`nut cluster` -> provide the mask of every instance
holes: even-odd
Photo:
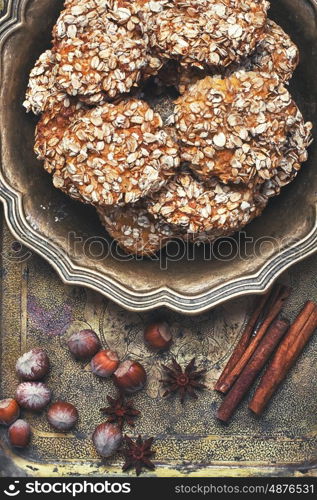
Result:
[[[286,87],[299,61],[298,49],[281,27],[267,18],[268,2],[260,0],[137,0],[67,0],[53,31],[53,45],[39,59],[31,72],[24,105],[27,110],[41,115],[36,131],[35,152],[53,178],[53,185],[73,198],[95,206],[103,226],[127,253],[143,256],[153,255],[174,238],[192,242],[209,242],[237,231],[262,212],[270,198],[280,193],[281,188],[293,180],[307,157],[307,149],[311,140],[311,123],[306,122]],[[174,87],[173,98],[168,93],[169,87]]]
[[[126,424],[134,428],[134,420],[142,414],[134,405],[134,401],[126,399],[127,394],[133,394],[143,389],[147,380],[147,375],[143,366],[137,361],[127,359],[121,362],[116,353],[108,349],[101,349],[101,343],[94,330],[87,329],[73,332],[65,343],[75,360],[86,361],[91,359],[91,370],[94,375],[103,378],[112,378],[118,390],[118,398],[107,397],[109,406],[101,409],[101,412],[107,415],[107,420],[97,426],[91,436],[96,452],[102,457],[107,458],[121,452],[125,459],[122,471],[126,471],[134,467],[138,476],[144,468],[155,470],[155,464],[150,460],[156,452],[151,449],[154,438],[143,440],[140,434],[135,442],[128,435],[123,436],[123,429]],[[49,405],[52,395],[50,390],[40,379],[48,375],[50,362],[47,352],[40,348],[34,348],[20,356],[16,363],[16,373],[24,381],[17,387],[15,399],[9,398],[0,401],[0,425],[8,426],[7,439],[13,448],[24,448],[29,445],[32,435],[32,429],[28,422],[20,418],[20,412],[24,409],[35,412],[41,411]],[[173,357],[171,366],[162,365],[166,378],[161,381],[165,388],[163,397],[178,393],[182,404],[187,395],[197,399],[196,391],[206,388],[201,379],[205,373],[205,369],[196,370],[195,357],[183,370]],[[73,404],[57,400],[50,405],[46,415],[47,421],[56,431],[64,433],[72,430],[79,423],[79,412]],[[149,349],[162,353],[171,347],[173,337],[169,324],[160,318],[146,325],[144,332],[144,341]]]
[[[20,413],[24,410],[37,413],[42,412],[50,403],[52,396],[51,389],[44,383],[39,381],[48,375],[50,368],[50,361],[46,351],[41,348],[34,348],[19,357],[16,363],[16,372],[18,376],[22,381],[18,386],[16,390],[15,399],[11,398],[5,399],[0,401],[0,425],[9,426],[7,435],[11,446],[19,448],[25,448],[29,443],[31,439],[31,427],[28,422],[20,418]],[[70,430],[75,426],[78,418],[78,413],[76,408],[71,404],[63,401],[59,401],[52,404],[49,409],[47,415],[47,419],[51,426],[57,430],[63,432]]]
[[[67,340],[67,345],[70,352],[77,361],[90,361],[92,375],[106,379],[112,378],[121,395],[117,400],[108,397],[111,406],[102,410],[109,415],[108,422],[97,427],[93,436],[93,441],[98,452],[103,456],[110,456],[116,451],[122,440],[121,430],[125,421],[133,426],[133,419],[141,413],[134,409],[132,401],[125,401],[125,394],[133,394],[143,389],[147,380],[147,375],[145,369],[139,362],[129,359],[121,362],[116,352],[101,348],[101,343],[96,333],[92,330],[88,329],[74,332]],[[45,350],[40,348],[34,348],[19,357],[16,363],[16,373],[22,381],[16,389],[15,398],[0,399],[0,425],[8,427],[8,440],[13,447],[25,448],[29,444],[31,437],[31,428],[28,422],[20,418],[21,411],[25,410],[37,413],[41,412],[51,403],[52,393],[47,384],[40,381],[49,374],[50,366],[50,360]],[[68,432],[75,427],[79,419],[79,414],[77,408],[69,402],[58,400],[51,404],[47,412],[46,418],[51,427],[60,432]],[[155,342],[150,338],[153,346],[159,340],[159,348],[162,349],[162,340],[165,342],[168,335],[168,345],[172,340],[166,323],[160,323],[158,328],[154,327],[155,335]],[[109,422],[118,422],[118,425],[113,425]]]
[[[92,435],[92,440],[97,453],[103,457],[109,457],[117,452],[123,440],[122,429],[125,422],[133,426],[133,419],[141,413],[134,409],[132,401],[125,401],[125,394],[133,394],[143,389],[147,380],[147,375],[143,366],[138,362],[130,359],[120,362],[117,353],[108,349],[101,349],[101,345],[96,333],[90,330],[83,330],[72,334],[67,343],[70,351],[77,360],[92,358],[90,364],[92,374],[102,379],[112,379],[120,393],[119,398],[115,399],[107,396],[110,407],[100,410],[108,415],[108,420],[98,425]],[[51,425],[63,431],[76,424],[78,417],[77,409],[71,405],[57,403],[52,405],[48,413],[48,419]]]

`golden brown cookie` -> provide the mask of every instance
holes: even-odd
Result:
[[[205,65],[218,66],[226,66],[234,61],[238,61],[251,53],[262,38],[265,28],[269,3],[264,0],[222,0],[172,0],[159,8],[161,2],[158,2],[158,13],[149,19],[150,44],[153,50],[160,56],[179,60],[184,66],[193,65],[203,69]]]
[[[29,80],[24,103],[23,104],[27,111],[31,111],[35,114],[39,114],[45,110],[51,109],[52,111],[55,106],[59,107],[59,103],[63,103],[66,108],[70,105],[70,99],[67,94],[56,87],[56,71],[57,69],[54,56],[51,50],[47,50],[40,56],[30,74]]]
[[[219,68],[204,70],[193,67],[185,67],[179,66],[174,72],[174,84],[182,95],[189,89],[189,87],[207,76],[215,76],[221,73],[223,77],[232,75],[232,73],[240,70],[261,72],[265,72],[271,74],[276,74],[282,82],[287,82],[291,79],[299,61],[299,51],[295,44],[284,30],[272,20],[268,19],[264,36],[257,46],[255,52],[238,63],[232,63],[224,71]],[[157,77],[164,74],[164,67]]]
[[[137,14],[140,7],[139,2],[94,0],[86,1],[68,2],[65,10],[61,14],[53,30],[54,54],[58,66],[56,82],[59,88],[73,96],[78,96],[89,104],[94,104],[130,91],[140,80],[157,73],[163,63],[158,58],[148,52],[148,37],[142,22]]]
[[[282,188],[290,183],[294,180],[301,168],[303,163],[308,159],[307,147],[312,141],[311,131],[312,127],[312,123],[308,122],[304,124],[299,122],[293,130],[293,133],[289,136],[286,144],[284,148],[284,155],[275,171],[273,176],[262,185],[260,187],[260,192],[263,197],[270,198],[279,195]],[[305,138],[304,145],[303,144],[303,138]]]
[[[179,156],[178,147],[163,129],[161,117],[156,113],[143,101],[131,99],[117,104],[105,104],[79,114],[66,129],[53,158],[45,156],[46,144],[42,144],[40,159],[45,158],[45,168],[53,173],[53,184],[73,197],[85,202],[102,206],[120,203],[133,203],[150,193],[160,189],[174,173],[179,164]],[[41,141],[42,137],[37,136],[37,142]],[[52,125],[48,123],[49,130]]]
[[[271,74],[276,73],[282,81],[286,82],[290,80],[299,62],[299,50],[295,44],[284,30],[272,20],[268,20],[266,31],[263,39],[257,47],[255,53],[244,62],[240,68],[249,71],[256,71],[265,72]]]
[[[166,246],[166,244],[176,236],[174,231],[166,222],[157,220],[151,215],[141,203],[134,205],[127,205],[120,207],[97,208],[98,214],[103,225],[109,234],[116,240],[119,245],[126,253],[141,256],[149,256],[153,255]]]
[[[141,70],[147,63],[146,44],[142,38],[136,39],[129,36],[125,29],[120,28],[114,33],[97,30],[86,32],[75,38],[65,40],[55,46],[55,56],[58,66],[56,81],[57,86],[72,96],[91,96],[104,92],[108,97],[113,98],[120,94],[128,92],[137,84],[141,77]]]
[[[48,108],[41,116],[36,128],[34,150],[38,159],[43,161],[45,170],[52,174],[56,170],[63,169],[65,165],[65,159],[62,153],[62,142],[65,132],[71,124],[73,120],[77,119],[86,111],[81,103],[72,98],[67,97],[67,101],[56,102],[53,108]],[[76,198],[80,197],[77,190],[74,186],[70,195]],[[59,187],[57,182],[54,187]]]
[[[195,239],[198,233],[203,233],[209,241],[222,235],[231,234],[244,226],[255,217],[260,214],[264,207],[263,203],[258,203],[255,190],[240,186],[231,186],[223,184],[213,179],[208,186],[197,180],[189,173],[184,172],[179,174],[168,183],[160,192],[153,195],[148,200],[148,211],[156,218],[169,224],[179,233],[183,234],[188,239]]]
[[[301,131],[303,135],[297,138],[297,146],[304,151],[309,141],[310,126],[305,125],[302,115],[290,95],[277,76],[261,73],[240,71],[226,78],[208,77],[191,86],[187,92],[176,101],[175,112],[175,125],[180,143],[181,155],[183,161],[205,181],[215,176],[224,183],[241,183],[247,185],[255,185],[271,178],[283,157],[291,136]]]

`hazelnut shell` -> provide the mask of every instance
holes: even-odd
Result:
[[[122,434],[120,430],[117,426],[110,423],[101,423],[95,430],[92,437],[93,442],[97,452],[103,457],[109,457],[115,453],[118,449],[121,443],[122,439]]]
[[[60,431],[68,431],[76,425],[78,418],[78,412],[75,406],[71,404],[66,402],[59,401],[52,404],[49,409],[47,413],[47,418],[49,423],[56,429]]]
[[[33,411],[40,411],[44,409],[49,403],[51,399],[51,392],[49,388],[44,384],[40,382],[22,382],[18,387],[16,393],[16,399],[19,405],[23,408]]]
[[[43,349],[39,348],[35,348],[25,353],[17,360],[16,367],[16,371],[19,377],[26,381],[36,381],[41,379],[48,373],[50,365],[49,360],[47,353]]]
[[[141,390],[145,385],[147,377],[144,367],[138,362],[129,360],[127,360],[119,365],[119,367],[113,375],[114,382],[119,389],[128,393],[134,393]]]
[[[18,419],[9,427],[8,432],[8,437],[10,442],[12,446],[20,448],[24,448],[29,444],[31,436],[31,428],[28,422],[21,419]]]
[[[119,359],[116,352],[109,350],[102,350],[95,355],[91,361],[91,369],[94,374],[98,376],[103,378],[107,378],[111,376],[117,369],[119,365]]]
[[[11,398],[7,398],[9,399],[4,399],[0,401],[0,425],[11,425],[14,421],[18,419],[20,413],[20,409],[18,403],[15,399]]]
[[[144,332],[144,339],[147,344],[152,348],[156,350],[163,350],[169,348],[172,342],[172,337],[169,325],[165,322],[156,322],[158,323],[153,323],[147,326]]]
[[[93,357],[101,348],[101,344],[99,339],[95,332],[87,329],[88,330],[82,330],[73,334],[68,340],[68,346],[70,351],[76,359],[89,359]]]

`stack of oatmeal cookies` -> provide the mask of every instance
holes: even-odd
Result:
[[[53,29],[52,48],[41,55],[31,73],[24,106],[40,116],[36,130],[35,153],[52,176],[53,184],[73,198],[96,207],[101,221],[108,232],[128,254],[152,255],[176,238],[191,242],[211,242],[217,238],[234,233],[262,213],[270,197],[278,195],[282,187],[292,181],[307,158],[307,148],[311,140],[311,123],[306,122],[286,87],[299,61],[298,49],[281,27],[267,17],[269,3],[263,0],[68,0]],[[163,116],[156,102],[169,100],[169,116]],[[151,103],[154,92],[156,105]]]

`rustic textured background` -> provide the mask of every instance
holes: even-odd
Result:
[[[2,247],[2,303],[0,392],[3,397],[12,396],[18,383],[14,371],[15,360],[20,353],[34,346],[43,346],[48,350],[52,363],[52,369],[48,382],[56,398],[66,399],[78,406],[80,414],[78,429],[74,433],[64,436],[51,431],[44,416],[26,415],[32,426],[34,435],[31,447],[14,454],[9,448],[3,430],[3,454],[0,458],[4,474],[13,473],[39,475],[120,473],[120,456],[103,463],[92,449],[90,436],[95,426],[103,420],[98,408],[105,406],[106,394],[115,394],[111,381],[102,381],[92,376],[89,367],[73,361],[66,347],[66,339],[75,329],[92,328],[98,332],[104,345],[117,350],[122,358],[131,356],[142,361],[148,371],[149,379],[147,390],[135,397],[135,404],[143,412],[132,435],[139,433],[156,436],[158,475],[214,475],[271,474],[275,475],[312,474],[316,457],[317,430],[316,371],[317,337],[313,340],[261,419],[252,417],[244,402],[228,427],[214,420],[214,412],[221,398],[211,390],[215,380],[229,355],[252,306],[252,298],[244,298],[229,302],[205,314],[191,318],[164,310],[140,314],[127,312],[96,293],[83,288],[64,286],[49,265],[34,254],[22,263],[20,258],[29,252],[25,249],[20,249],[3,224],[1,235]],[[161,376],[160,364],[168,362],[173,354],[182,363],[186,363],[195,355],[199,364],[208,370],[207,381],[208,389],[197,402],[189,401],[183,407],[176,399],[162,400],[159,380]],[[307,298],[317,299],[315,272],[317,265],[317,257],[313,257],[290,270],[280,280],[293,286],[294,292],[285,310],[285,314],[291,320]],[[143,344],[142,336],[144,325],[154,316],[164,317],[171,323],[175,340],[171,351],[162,355],[153,355]]]
[[[157,475],[292,475],[316,475],[317,439],[316,357],[317,337],[313,340],[261,419],[256,419],[248,411],[244,402],[229,426],[224,426],[215,420],[213,413],[222,398],[210,390],[206,391],[197,403],[191,401],[182,407],[176,399],[162,401],[159,381],[161,374],[160,364],[168,362],[173,354],[183,365],[195,354],[198,364],[208,369],[207,386],[211,389],[245,323],[252,304],[252,298],[244,298],[227,303],[205,314],[192,318],[164,310],[141,314],[129,313],[98,294],[82,288],[64,286],[55,273],[41,258],[31,254],[21,263],[21,257],[29,252],[18,246],[3,223],[1,230],[1,274],[2,278],[0,394],[4,397],[13,395],[18,382],[14,374],[15,360],[21,352],[33,346],[45,346],[52,358],[52,371],[48,381],[55,398],[67,399],[78,406],[80,413],[78,429],[73,433],[65,435],[54,434],[43,416],[28,415],[34,434],[32,446],[24,451],[13,453],[8,446],[3,429],[0,456],[0,472],[4,475],[51,475],[120,473],[121,458],[117,457],[110,461],[101,461],[95,453],[91,445],[90,435],[96,425],[103,420],[98,410],[105,405],[106,394],[115,394],[111,382],[99,380],[92,376],[88,367],[74,362],[65,348],[67,338],[75,329],[92,328],[98,332],[104,345],[117,350],[122,358],[128,355],[141,360],[149,374],[148,389],[135,397],[135,405],[143,411],[133,434],[155,435]],[[291,320],[307,298],[317,300],[316,277],[317,255],[294,267],[280,279],[295,290],[284,312]],[[175,341],[170,352],[163,355],[154,355],[143,346],[142,335],[144,324],[156,316],[165,317],[172,325]]]

